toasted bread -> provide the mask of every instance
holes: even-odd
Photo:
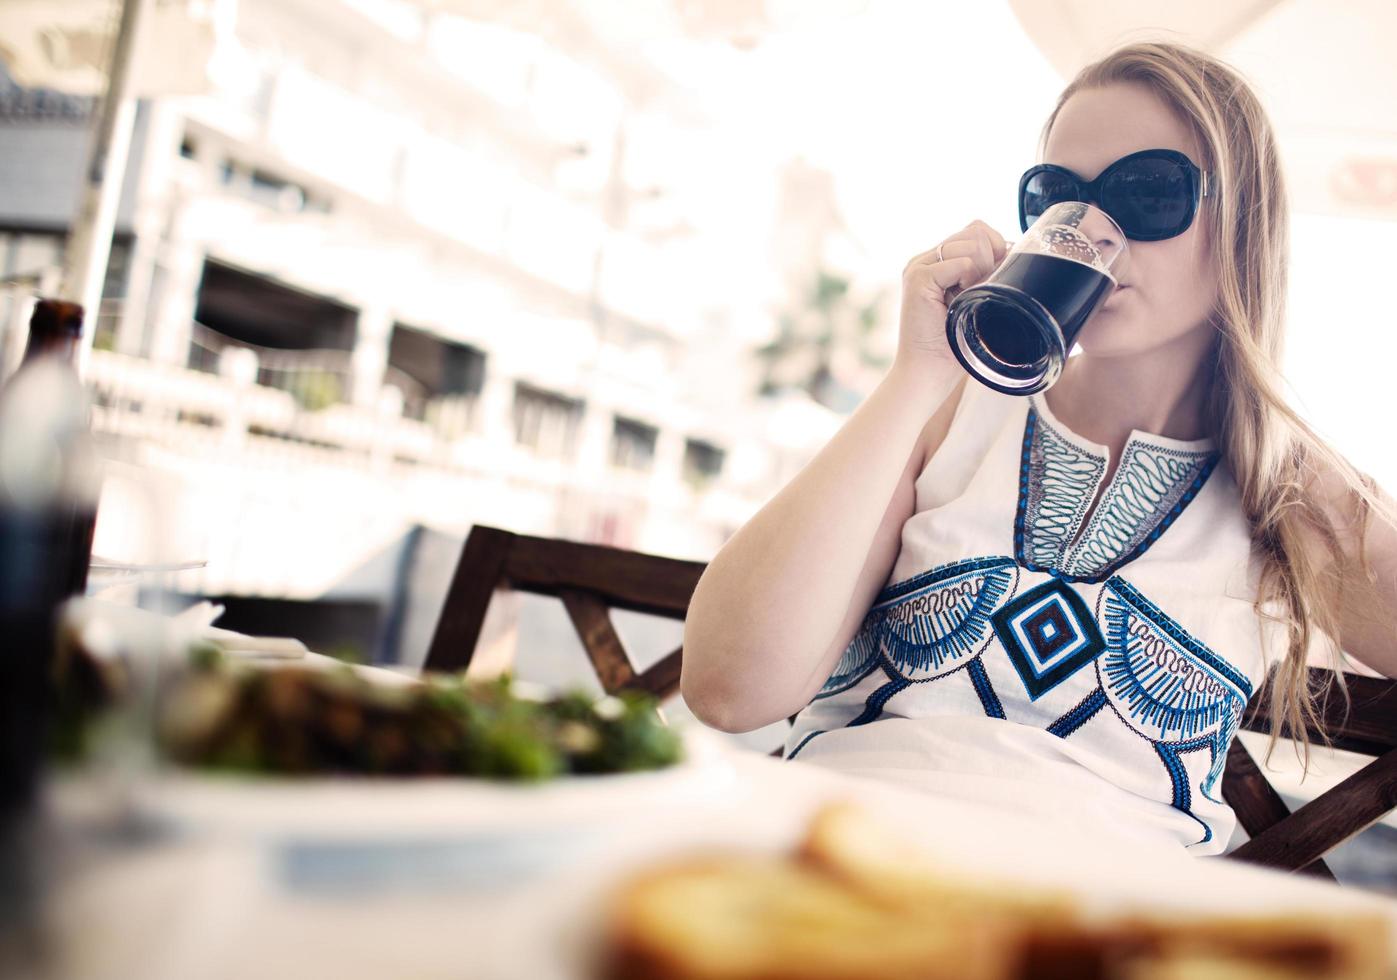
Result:
[[[812,869],[779,859],[733,857],[690,861],[647,874],[628,883],[615,900],[605,976],[614,980],[914,980],[998,980],[1009,976],[1013,953],[997,921],[969,923],[951,916],[939,924],[925,915],[898,911]]]
[[[688,860],[647,872],[624,885],[613,902],[604,973],[608,980],[898,980],[1021,978],[1028,980],[1201,980],[1205,978],[1371,980],[1387,976],[1391,950],[1386,921],[1378,916],[1262,913],[1188,917],[1175,913],[1124,910],[1109,917],[1084,915],[1066,892],[987,882],[948,872],[857,807],[840,804],[820,811],[792,857],[720,856]]]
[[[798,860],[878,900],[900,906],[916,905],[931,908],[943,916],[950,910],[962,915],[1008,915],[1020,922],[1035,921],[1047,930],[1078,918],[1078,904],[1068,893],[1041,889],[1025,889],[1011,883],[990,881],[949,870],[857,804],[844,803],[828,805],[816,813],[796,854]]]

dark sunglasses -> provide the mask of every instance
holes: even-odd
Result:
[[[1200,170],[1185,154],[1175,150],[1152,149],[1132,153],[1110,164],[1091,182],[1064,168],[1044,163],[1025,171],[1019,183],[1019,212],[1021,227],[1024,231],[1050,206],[1067,200],[1094,203],[1113,218],[1129,240],[1156,241],[1178,236],[1192,224],[1201,198],[1211,196],[1209,173]]]

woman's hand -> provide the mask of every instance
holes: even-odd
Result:
[[[957,293],[986,279],[1004,258],[1007,251],[1005,239],[983,221],[976,220],[932,249],[913,258],[904,269],[897,360],[908,363],[955,362],[946,335],[947,306]]]

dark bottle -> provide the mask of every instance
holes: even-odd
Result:
[[[33,799],[45,749],[58,609],[64,600],[84,591],[92,544],[98,483],[88,424],[87,399],[76,373],[75,358],[82,329],[83,307],[62,301],[40,300],[34,308],[26,353],[20,366],[0,390],[0,813],[24,810]]]
[[[78,345],[81,340],[84,314],[82,305],[59,300],[38,300],[31,315],[28,341],[21,366],[33,363],[39,357],[51,356],[59,358],[71,367],[75,367]]]

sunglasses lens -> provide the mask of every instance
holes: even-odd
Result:
[[[1078,188],[1075,181],[1065,175],[1047,171],[1040,171],[1029,178],[1022,191],[1022,209],[1027,222],[1033,222],[1049,207],[1057,203],[1078,199]]]
[[[1115,219],[1128,236],[1145,238],[1166,237],[1178,233],[1187,225],[1194,202],[1189,174],[1183,166],[1172,160],[1143,158],[1129,162],[1110,175],[1101,190],[1101,204]]]

